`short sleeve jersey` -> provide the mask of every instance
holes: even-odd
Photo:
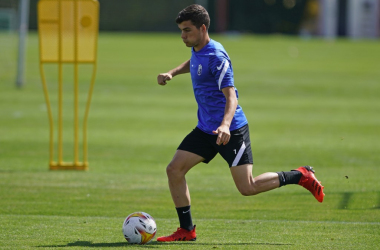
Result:
[[[196,53],[192,47],[192,55],[190,61],[190,71],[194,93],[198,106],[198,123],[197,127],[206,133],[210,134],[219,127],[223,119],[225,110],[226,100],[222,90],[223,88],[232,86],[235,90],[237,98],[238,96],[238,92],[234,85],[233,71],[230,59],[223,46],[219,43],[211,39],[209,43],[199,51]],[[234,116],[230,126],[230,131],[232,131],[240,128],[247,124],[248,122],[242,108],[238,104]]]

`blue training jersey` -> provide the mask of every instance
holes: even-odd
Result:
[[[196,53],[192,47],[192,55],[190,61],[190,71],[195,98],[198,104],[198,123],[197,127],[206,133],[210,134],[219,127],[223,119],[225,110],[226,100],[222,90],[225,87],[234,86],[233,70],[229,56],[221,44],[211,39],[209,43],[199,51]],[[240,105],[237,105],[236,111],[230,126],[230,131],[238,129],[249,123]],[[238,92],[235,87],[236,96],[238,97]]]

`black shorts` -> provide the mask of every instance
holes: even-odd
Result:
[[[253,159],[252,155],[248,124],[241,128],[230,132],[231,135],[230,140],[226,145],[216,145],[217,135],[208,134],[196,127],[192,132],[187,135],[177,149],[190,152],[198,155],[206,159],[202,162],[206,163],[210,162],[216,155],[218,153],[227,161],[230,167],[253,163]]]

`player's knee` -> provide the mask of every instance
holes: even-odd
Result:
[[[241,194],[241,195],[245,196],[249,196],[253,195],[250,191],[250,190],[243,189],[239,189],[239,191]]]
[[[166,167],[166,173],[168,177],[169,177],[173,175],[175,171],[171,163]]]
[[[246,196],[250,196],[258,194],[258,193],[253,187],[249,186],[248,187],[246,186],[241,186],[239,187],[238,188],[238,189],[241,194],[241,195]]]
[[[169,164],[166,169],[166,171],[168,178],[176,178],[181,176],[182,175],[180,170],[176,164],[170,163]]]

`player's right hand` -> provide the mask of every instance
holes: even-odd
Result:
[[[157,81],[159,85],[165,85],[168,83],[165,81],[170,81],[172,79],[172,75],[168,73],[162,73],[157,76]]]
[[[218,135],[217,137],[216,144],[219,145],[226,145],[229,141],[231,136],[230,133],[229,127],[225,125],[220,125],[216,130],[212,131],[213,134]]]

